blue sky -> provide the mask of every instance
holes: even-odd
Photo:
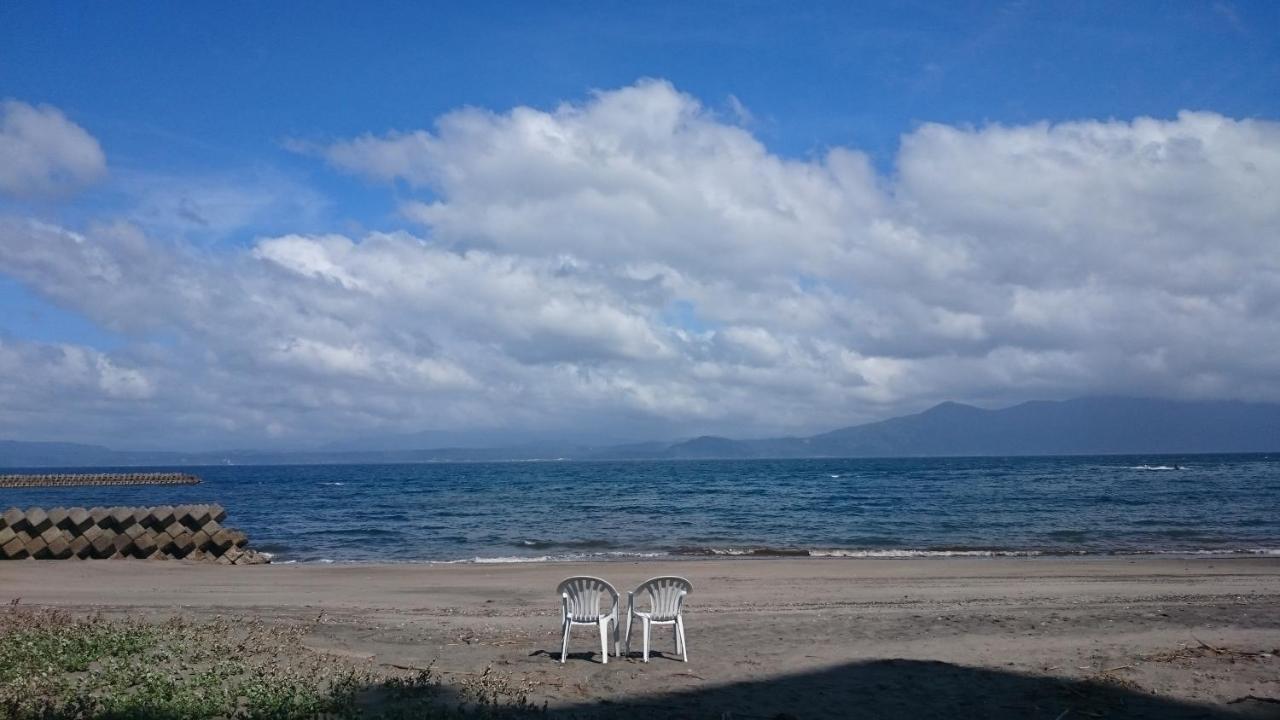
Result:
[[[1223,1],[1166,3],[468,3],[462,4],[238,3],[199,7],[170,3],[8,3],[0,8],[0,99],[52,108],[99,143],[106,159],[101,176],[68,192],[0,195],[0,215],[96,237],[96,228],[126,224],[195,274],[225,273],[227,283],[245,282],[238,268],[266,255],[263,239],[340,233],[358,243],[370,232],[402,231],[463,251],[479,248],[522,259],[593,258],[549,226],[541,244],[515,247],[478,219],[512,206],[511,198],[489,198],[463,217],[479,186],[433,174],[446,165],[492,185],[475,156],[466,154],[469,131],[447,136],[438,123],[471,108],[496,119],[524,106],[553,117],[563,103],[587,113],[610,94],[655,79],[668,89],[643,96],[653,104],[684,97],[728,148],[746,136],[771,164],[792,162],[826,172],[832,149],[847,149],[866,160],[896,222],[923,205],[903,186],[905,137],[937,141],[921,128],[944,127],[974,141],[996,126],[1023,128],[1074,122],[1131,124],[1143,116],[1173,123],[1186,110],[1231,120],[1272,122],[1280,115],[1280,3]],[[147,324],[105,314],[100,303],[61,294],[29,255],[0,268],[0,338],[26,355],[59,343],[85,348],[148,379],[149,402],[112,410],[143,425],[174,407],[161,402],[163,377],[223,375],[254,365],[195,331],[190,317]],[[403,347],[446,348],[458,334],[478,344],[512,342],[515,363],[568,363],[607,386],[642,393],[643,376],[692,372],[714,349],[672,349],[666,332],[724,339],[731,328],[780,352],[782,329],[713,311],[714,300],[674,286],[650,309],[604,275],[633,275],[645,261],[697,276],[691,264],[654,251],[594,277],[657,328],[658,344],[695,364],[683,369],[637,367],[639,350],[589,351],[581,327],[530,351],[525,337],[470,337],[470,330],[440,327]],[[1119,389],[1097,379],[1115,370],[1107,359],[1087,379],[1009,376],[1006,394],[993,378],[954,384],[931,380],[915,390],[872,392],[804,419],[802,395],[786,420],[770,421],[741,408],[718,415],[697,398],[671,410],[595,397],[602,421],[620,434],[709,429],[737,432],[821,429],[822,423],[870,418],[944,399],[1002,400]],[[481,401],[454,388],[447,399],[424,393],[423,403],[449,402],[457,410],[429,419],[405,409],[350,408],[351,416],[309,429],[270,419],[264,408],[217,422],[230,429],[207,440],[253,441],[268,424],[295,444],[322,440],[357,417],[372,431],[508,426]],[[1268,367],[1243,380],[1189,357],[1165,382],[1132,389],[1156,393],[1249,397],[1271,393]],[[350,146],[360,138],[387,143],[419,129],[435,137],[420,172],[388,169]],[[899,300],[872,300],[865,283],[853,292],[798,266],[778,283],[806,300],[843,294],[831,312],[838,315],[863,302],[880,312]],[[978,322],[989,338],[998,323],[972,294],[957,289],[928,316],[947,326]],[[914,228],[925,236],[1040,231],[933,212]],[[914,360],[934,352],[929,341],[849,339],[844,349],[862,358]],[[152,353],[175,343],[222,359],[197,367],[146,371]],[[548,405],[521,422],[573,426],[586,418]],[[762,275],[748,268],[743,276],[701,279],[750,297]],[[834,355],[813,345],[836,331],[808,330],[792,339],[830,362]],[[974,348],[973,352],[1055,345],[1021,337]],[[377,355],[375,340],[349,338],[333,347]],[[501,144],[500,130],[473,118],[473,129]],[[397,319],[368,319],[398,338]],[[862,310],[836,324],[874,324]],[[879,387],[874,368],[862,368],[859,382]],[[210,388],[210,396],[234,404],[233,390]],[[611,181],[598,177],[577,192],[598,191]],[[496,371],[475,381],[488,389],[498,383]],[[1075,329],[1044,331],[1063,342]],[[23,240],[0,237],[13,250]]]
[[[396,128],[418,128],[459,105],[500,109],[518,105],[547,107],[595,88],[617,88],[643,77],[660,77],[713,105],[737,97],[758,120],[757,134],[776,152],[799,156],[833,145],[861,146],[884,160],[892,156],[898,137],[922,120],[952,124],[1171,115],[1182,109],[1210,109],[1235,117],[1274,117],[1280,100],[1280,8],[1273,2],[851,3],[563,3],[359,4],[328,2],[289,4],[235,3],[200,8],[157,2],[120,5],[11,3],[3,9],[0,85],[6,95],[55,105],[94,130],[122,166],[192,170],[289,161],[277,145],[283,137],[341,137]]]

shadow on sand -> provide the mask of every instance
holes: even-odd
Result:
[[[979,718],[997,720],[1084,720],[1090,718],[1149,718],[1153,720],[1280,718],[1280,705],[1252,699],[1224,706],[1207,706],[1171,700],[1111,680],[1083,681],[916,660],[882,660],[850,663],[828,669],[649,696],[555,707],[547,712],[552,717],[637,717],[737,719],[879,718],[913,720]],[[491,717],[526,717],[540,713],[490,706],[478,714]],[[435,692],[432,705],[448,707],[454,697],[447,687]]]

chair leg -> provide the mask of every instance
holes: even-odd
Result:
[[[625,647],[627,656],[629,657],[631,650],[632,622],[633,616],[629,613],[627,618],[625,635],[626,635]]]
[[[608,650],[607,630],[608,624],[608,618],[604,618],[599,621],[600,640],[602,655],[602,664],[607,664],[609,655]]]
[[[650,634],[650,628],[651,626],[648,618],[642,618],[643,626],[643,661],[647,663],[649,660]]]
[[[688,656],[687,645],[682,617],[677,616],[676,623],[677,641],[678,639],[679,650],[683,662],[688,662]]]
[[[618,657],[620,653],[620,647],[619,624],[618,619],[614,617],[613,623],[614,656]]]
[[[566,621],[563,626],[562,648],[561,663],[565,663],[567,655],[567,648],[571,626],[570,622]]]

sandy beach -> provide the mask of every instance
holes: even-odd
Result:
[[[1148,557],[1079,558],[757,559],[470,565],[283,565],[229,568],[180,561],[14,562],[0,564],[2,600],[159,617],[224,615],[261,618],[272,623],[312,623],[305,644],[314,651],[399,667],[435,667],[448,679],[493,669],[529,686],[531,699],[557,712],[580,715],[625,715],[662,708],[673,717],[1001,717],[1280,717],[1280,558]],[[639,634],[630,656],[600,664],[599,639],[591,628],[575,628],[568,664],[560,665],[556,582],[574,573],[605,577],[623,593],[648,577],[663,574],[685,575],[696,587],[686,606],[690,663],[676,661],[669,628],[654,628],[656,653],[647,665],[639,660]]]

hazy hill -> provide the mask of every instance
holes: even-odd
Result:
[[[119,454],[100,446],[73,443],[4,441],[0,439],[0,465],[12,467],[42,467],[64,465],[111,465]]]
[[[1195,402],[1122,398],[1086,398],[1064,401],[1034,401],[994,411],[947,401],[921,413],[840,429],[810,437],[739,440],[708,435],[676,443],[647,442],[599,447],[563,444],[529,444],[483,448],[359,449],[301,452],[231,451],[216,453],[129,452],[82,444],[0,441],[0,467],[48,467],[158,465],[382,463],[576,459],[849,457],[1208,453],[1280,452],[1280,405],[1229,401]]]
[[[951,402],[943,403],[921,413],[841,429],[810,437],[718,442],[719,457],[776,457],[815,456],[848,457],[1204,453],[1265,452],[1280,451],[1280,405],[1233,402],[1191,402],[1121,398],[1085,398],[1058,402],[1035,401],[993,411]],[[673,457],[707,457],[707,447],[704,438],[672,446],[668,454]]]

